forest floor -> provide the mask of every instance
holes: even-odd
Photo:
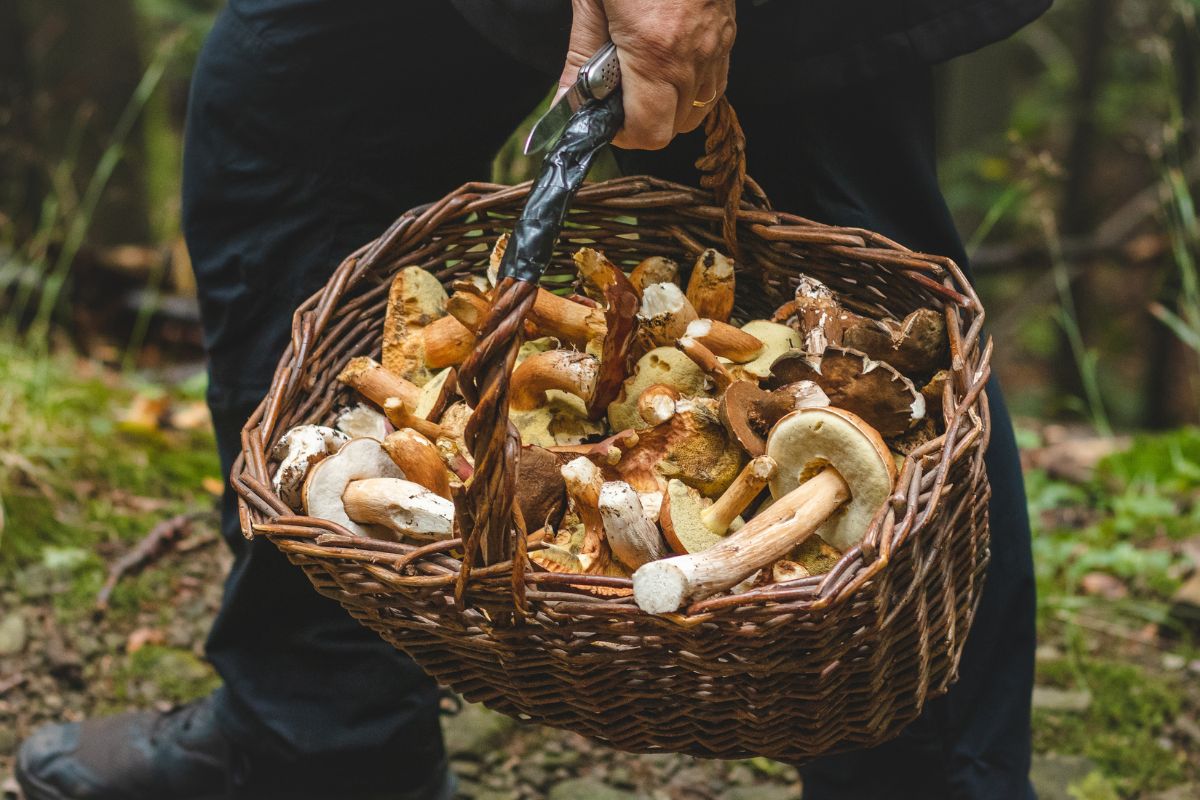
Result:
[[[0,340],[0,524],[0,784],[10,775],[12,753],[34,726],[46,720],[74,719],[136,707],[164,707],[203,695],[219,683],[203,656],[203,639],[218,602],[229,557],[216,532],[215,500],[222,486],[197,378],[174,385],[125,376],[68,356],[35,357]],[[1040,594],[1034,776],[1043,800],[1181,800],[1200,797],[1200,651],[1196,646],[1200,592],[1200,433],[1192,429],[1130,440],[1099,440],[1056,426],[1022,425]],[[768,800],[799,797],[800,785],[795,769],[764,759],[720,763],[673,755],[637,756],[618,753],[571,734],[525,725],[469,705],[443,721],[453,761],[467,798]],[[144,569],[120,580],[103,615],[94,604],[110,566],[158,524],[179,515],[171,545]]]

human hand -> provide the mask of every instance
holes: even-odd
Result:
[[[696,129],[713,106],[708,101],[723,94],[726,85],[730,53],[736,33],[735,0],[573,0],[573,18],[568,55],[559,83],[561,93],[574,82],[581,65],[609,40],[615,44],[620,62],[625,122],[613,143],[623,148],[655,150],[663,148],[679,133]],[[693,101],[705,104],[695,108]]]

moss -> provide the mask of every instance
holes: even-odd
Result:
[[[163,700],[173,703],[182,703],[208,695],[220,685],[220,680],[210,665],[187,650],[148,644],[128,656],[124,664],[115,674],[113,680],[113,702],[120,704],[136,703],[141,704]]]
[[[1092,698],[1089,708],[1083,713],[1066,713],[1034,709],[1034,742],[1036,750],[1083,755],[1095,762],[1103,774],[1123,796],[1161,789],[1184,779],[1183,756],[1163,743],[1167,727],[1181,711],[1181,699],[1177,692],[1165,682],[1133,666],[1110,662],[1066,659],[1038,664],[1038,683],[1064,688],[1088,690]]]

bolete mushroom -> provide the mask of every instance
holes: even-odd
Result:
[[[543,447],[526,445],[521,448],[517,471],[516,492],[515,498],[528,530],[533,531],[541,527],[557,528],[562,520],[566,504],[565,483],[561,475],[559,457]]]
[[[741,327],[741,331],[753,336],[762,343],[762,350],[749,362],[738,364],[735,371],[739,376],[758,381],[770,377],[772,364],[783,354],[801,346],[802,341],[799,333],[788,326],[764,320],[752,320]]]
[[[362,356],[351,359],[338,376],[339,380],[382,409],[389,397],[397,397],[415,414],[425,419],[437,420],[452,398],[456,385],[456,370],[451,367],[430,375],[424,386],[419,386],[389,370],[369,357]]]
[[[516,367],[510,379],[510,418],[521,433],[523,443],[547,447],[564,444],[576,444],[603,432],[603,424],[588,419],[587,404],[596,389],[600,368],[599,360],[593,356],[575,351],[552,350],[529,355]]]
[[[703,344],[719,357],[724,358],[736,363],[743,363],[754,360],[763,352],[764,343],[748,332],[725,323],[703,318],[691,321],[685,330],[685,336],[696,340]]]
[[[629,274],[629,280],[640,298],[646,286],[658,283],[679,283],[679,266],[674,260],[661,256],[651,256],[641,261]]]
[[[667,421],[675,414],[678,402],[681,398],[677,389],[666,384],[654,384],[643,391],[638,398],[637,405],[638,414],[645,423],[651,426],[657,425]]]
[[[351,438],[340,431],[317,425],[301,425],[291,429],[284,434],[272,450],[271,457],[279,461],[279,466],[272,479],[272,485],[276,493],[284,503],[294,510],[300,509],[302,502],[302,489],[306,475],[313,466],[339,450]]]
[[[779,463],[770,485],[776,501],[731,535],[701,553],[690,553],[645,564],[633,576],[635,602],[645,611],[658,614],[676,611],[686,603],[734,587],[759,570],[785,557],[815,532],[839,548],[848,548],[860,541],[873,517],[890,494],[895,472],[890,456],[879,434],[853,415],[839,409],[810,408],[793,412],[777,423],[768,443],[768,454]]]
[[[317,463],[310,471],[304,483],[302,496],[305,513],[310,516],[334,522],[356,535],[371,536],[376,533],[354,521],[347,515],[342,496],[351,482],[379,477],[403,479],[404,474],[383,449],[379,441],[366,438],[350,439],[337,453]]]
[[[630,350],[637,331],[638,295],[626,275],[600,252],[590,248],[582,248],[574,255],[574,261],[582,277],[602,294],[605,304],[605,334],[601,349],[600,364],[593,391],[586,400],[589,419],[597,420],[605,416],[609,404],[617,397],[626,374]]]
[[[646,516],[638,493],[625,481],[610,481],[602,484],[599,496],[599,506],[606,538],[614,556],[628,568],[635,569],[646,563],[666,556],[668,551],[663,539],[653,521]]]
[[[335,420],[334,427],[349,438],[373,438],[381,442],[389,433],[389,426],[385,416],[377,410],[366,404],[358,403],[339,412]]]
[[[842,333],[841,345],[859,350],[876,360],[885,361],[906,375],[914,377],[931,375],[948,362],[948,342],[945,318],[942,313],[930,308],[920,308],[910,313],[901,321],[890,319],[879,321],[859,317],[859,323],[848,327]]]
[[[673,388],[683,399],[705,395],[708,382],[707,376],[683,353],[672,346],[655,348],[642,356],[635,365],[632,372],[624,382],[620,394],[608,407],[608,419],[611,430],[640,429],[648,426],[638,412],[638,403],[642,393],[650,387],[659,384]]]
[[[735,377],[713,352],[697,340],[690,337],[684,336],[677,340],[676,347],[691,359],[702,372],[709,377],[718,393],[722,393],[735,381]]]
[[[637,443],[626,451],[613,470],[643,495],[656,491],[661,492],[670,478],[677,478],[706,496],[715,497],[725,490],[736,477],[742,465],[742,451],[728,436],[717,415],[715,403],[708,399],[689,399],[678,401],[675,413],[666,421],[656,426],[639,430]]]
[[[763,490],[775,469],[775,462],[767,456],[760,456],[747,463],[732,484],[712,503],[679,480],[670,480],[659,519],[665,538],[676,553],[699,553],[718,543],[739,520],[739,516]]]
[[[659,283],[648,285],[643,289],[640,308],[638,312],[639,328],[644,337],[655,347],[670,345],[685,335],[688,324],[697,319],[698,315],[680,288],[673,283]]]
[[[399,271],[391,284],[384,323],[382,364],[390,371],[421,386],[433,376],[429,370],[459,364],[469,355],[475,344],[475,336],[453,317],[446,315],[447,292],[434,275],[419,267],[411,266]]]
[[[400,478],[368,478],[351,481],[346,487],[342,497],[345,513],[352,520],[358,523],[382,526],[400,538],[407,537],[428,541],[450,538],[453,534],[454,504],[417,483]]]
[[[770,391],[764,390],[751,381],[742,380],[732,383],[721,396],[719,403],[719,413],[722,423],[737,442],[752,456],[762,455],[765,451],[767,435],[776,422],[786,414],[801,408],[829,406],[829,400],[821,388],[811,381],[802,381]]]
[[[800,381],[812,381],[821,387],[832,406],[850,411],[862,418],[885,437],[896,436],[906,432],[925,416],[925,400],[909,380],[885,362],[875,361],[860,352],[830,345],[822,354],[793,351],[782,356],[774,363],[767,386],[774,388]]]
[[[406,479],[422,486],[447,500],[452,499],[450,487],[450,474],[436,445],[427,438],[411,428],[404,428],[387,435],[381,443],[385,451],[403,472]]]
[[[690,276],[686,292],[686,297],[698,316],[722,322],[728,321],[733,308],[735,297],[735,270],[733,261],[712,248],[703,251],[697,259]]]

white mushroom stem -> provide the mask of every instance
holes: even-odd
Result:
[[[641,308],[638,313],[640,328],[656,346],[669,346],[685,334],[688,324],[697,319],[698,314],[678,286],[672,283],[659,283],[646,286],[643,291]]]
[[[676,344],[677,348],[689,357],[713,382],[718,393],[723,392],[734,382],[735,378],[729,370],[712,351],[695,339],[685,336],[678,340]]]
[[[335,421],[335,428],[351,438],[371,438],[381,441],[387,436],[388,426],[385,416],[370,406],[361,403],[345,409],[339,413]]]
[[[763,490],[774,473],[776,466],[775,460],[767,456],[759,456],[748,462],[731,485],[716,501],[701,512],[701,519],[707,527],[715,533],[722,534],[728,530],[734,519],[743,512]]]
[[[710,248],[701,253],[694,265],[688,284],[686,295],[699,316],[724,322],[729,319],[735,301],[735,275],[734,262],[715,250]]]
[[[633,575],[634,596],[637,604],[645,612],[657,614],[675,612],[688,603],[708,597],[732,587],[757,571],[783,557],[817,530],[850,496],[850,489],[837,471],[827,467],[755,517],[743,527],[706,551],[659,560],[643,565]]]
[[[623,481],[613,481],[602,484],[599,499],[599,507],[606,537],[615,557],[631,569],[636,569],[646,563],[666,557],[669,553],[665,543],[656,526],[645,514],[639,495],[629,484]]]
[[[567,392],[587,401],[594,391],[599,368],[599,360],[589,354],[563,350],[553,350],[529,356],[513,371],[510,382],[510,402],[513,409],[519,411],[531,410],[542,406],[546,400],[546,391],[554,389]]]
[[[358,523],[382,525],[399,535],[429,540],[449,539],[453,530],[454,506],[452,502],[411,481],[395,478],[373,478],[350,482],[342,496],[343,506],[348,517]]]
[[[580,556],[595,559],[600,555],[604,536],[604,526],[599,507],[599,500],[601,488],[604,482],[599,468],[588,458],[581,456],[562,466],[560,470],[569,496],[573,502],[576,511],[585,528],[584,540],[580,550]]]
[[[665,384],[655,384],[646,389],[637,400],[637,406],[639,415],[648,425],[653,426],[666,422],[675,414],[680,395],[676,389]]]
[[[702,343],[718,356],[737,363],[748,362],[758,357],[764,349],[764,343],[755,336],[727,323],[701,317],[689,323],[685,331],[685,335]]]
[[[396,429],[411,428],[432,441],[436,441],[439,437],[446,436],[447,432],[443,426],[424,419],[413,413],[411,408],[398,397],[389,397],[384,402],[383,407],[386,417]]]

